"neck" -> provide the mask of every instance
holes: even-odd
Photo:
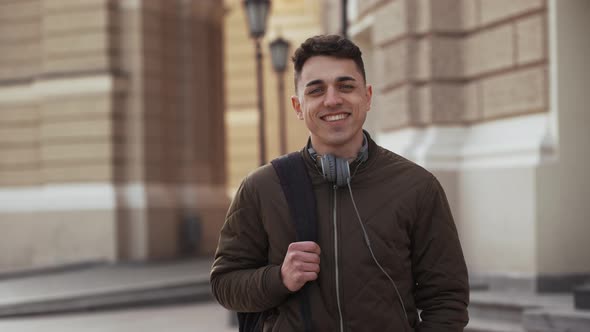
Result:
[[[315,142],[313,136],[311,138],[311,142],[312,146],[318,155],[325,155],[330,154],[336,157],[349,160],[350,161],[354,161],[357,157],[363,143],[363,135],[362,133],[349,142],[340,146],[328,146]]]

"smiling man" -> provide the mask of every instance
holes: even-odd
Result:
[[[260,313],[259,331],[396,331],[449,332],[462,331],[468,320],[467,309],[469,295],[467,272],[455,225],[442,187],[431,173],[402,157],[377,145],[362,127],[371,107],[372,87],[367,84],[361,52],[355,44],[339,36],[329,35],[309,38],[297,49],[293,57],[296,93],[291,99],[297,117],[305,122],[310,134],[309,140],[300,152],[312,184],[317,206],[317,242],[298,241],[278,176],[271,165],[262,166],[244,179],[231,205],[221,232],[211,276],[212,293],[220,303],[231,310]],[[306,293],[308,310],[302,309],[302,288]]]

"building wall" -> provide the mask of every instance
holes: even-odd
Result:
[[[541,290],[543,280],[589,273],[589,264],[563,264],[563,262],[588,261],[586,255],[559,241],[560,245],[550,245],[550,234],[569,234],[590,230],[581,220],[589,213],[579,205],[574,206],[558,196],[580,197],[583,186],[577,186],[571,175],[584,160],[574,142],[587,138],[582,124],[585,120],[584,112],[570,110],[584,104],[580,96],[568,104],[552,105],[560,89],[572,91],[572,77],[563,78],[557,83],[550,83],[557,71],[564,68],[564,62],[555,62],[556,54],[565,52],[555,42],[561,40],[550,36],[550,22],[557,2],[541,0],[511,1],[483,0],[376,0],[372,1],[352,1],[349,36],[363,47],[374,89],[373,111],[366,126],[375,133],[380,144],[417,162],[437,175],[447,192],[459,230],[471,277],[482,277],[501,289],[516,284],[530,290]],[[561,30],[561,39],[579,41],[583,26]],[[586,76],[574,72],[570,65],[567,72],[577,81]],[[578,181],[588,182],[587,176],[577,172]],[[561,23],[568,25],[566,16],[561,16]],[[571,135],[567,144],[562,140]]]
[[[25,267],[83,260],[112,259],[116,258],[116,243],[112,235],[116,229],[110,187],[100,185],[113,181],[111,128],[112,100],[111,96],[120,80],[109,70],[111,63],[108,27],[110,23],[110,10],[106,4],[94,1],[78,4],[72,2],[8,1],[0,4],[1,45],[0,78],[0,158],[0,219],[2,251],[0,261],[3,267]],[[76,196],[71,186],[84,182],[86,197]],[[87,205],[81,202],[85,197]]]
[[[91,260],[143,259],[179,256],[180,226],[184,218],[195,215],[201,218],[204,238],[209,238],[218,231],[226,206],[224,161],[222,53],[222,6],[215,1],[54,1],[27,0],[0,2],[0,173],[0,269],[40,266]],[[215,243],[201,240],[200,252],[213,252]]]
[[[424,0],[420,1],[397,0],[393,1],[359,1],[357,21],[372,21],[370,39],[374,49],[373,62],[381,66],[374,79],[378,94],[376,102],[399,106],[380,113],[384,121],[381,130],[388,131],[409,127],[421,127],[433,124],[471,124],[504,117],[547,111],[547,90],[546,11],[544,1],[521,1],[517,3],[497,1]],[[363,25],[352,25],[350,34],[358,34]]]
[[[233,193],[244,177],[259,165],[258,122],[255,51],[253,40],[249,36],[249,32],[242,1],[234,0],[226,0],[225,41],[225,72],[227,103],[226,107],[227,153],[228,167],[227,172],[229,193]],[[279,101],[277,76],[272,67],[269,48],[269,43],[280,35],[291,43],[290,54],[307,38],[321,32],[319,9],[320,1],[298,0],[273,0],[265,37],[262,42],[264,79],[264,97],[266,122],[266,150],[267,162],[279,156],[279,102],[282,102],[286,111],[287,129],[287,148],[289,152],[301,149],[305,144],[308,133],[302,121],[297,120],[291,106],[290,97],[294,92],[292,66],[290,59],[284,76],[285,84],[285,98]]]
[[[127,111],[117,128],[123,138],[119,150],[128,158],[117,170],[117,179],[126,186],[116,194],[120,203],[118,211],[122,221],[119,225],[119,242],[126,245],[118,248],[121,257],[170,257],[175,255],[180,237],[178,229],[186,218],[200,218],[202,222],[202,253],[212,253],[216,245],[211,239],[217,235],[227,203],[224,171],[225,153],[223,99],[222,28],[223,12],[222,5],[214,1],[166,1],[130,2],[122,4],[119,20],[127,27],[120,32],[121,46],[125,49],[121,57],[121,66],[130,78],[123,108]],[[141,200],[128,199],[130,195],[141,195]]]
[[[551,57],[550,72],[551,110],[550,114],[552,121],[551,132],[557,152],[557,158],[537,170],[538,193],[537,200],[539,224],[536,236],[540,244],[538,259],[539,270],[544,274],[555,275],[566,273],[572,276],[588,276],[590,272],[590,244],[586,237],[590,232],[590,206],[587,199],[590,194],[590,179],[586,166],[590,161],[587,145],[590,140],[590,113],[588,109],[590,98],[587,87],[590,83],[590,68],[587,64],[590,53],[590,40],[585,36],[590,26],[590,2],[581,0],[567,2],[552,0],[549,3],[550,15]]]

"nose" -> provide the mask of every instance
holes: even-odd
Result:
[[[342,104],[342,100],[340,94],[339,96],[339,92],[333,87],[332,86],[328,87],[326,92],[324,96],[324,106],[327,107],[333,107],[338,106]]]

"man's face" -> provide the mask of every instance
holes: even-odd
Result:
[[[350,59],[344,59],[327,56],[316,56],[307,60],[303,66],[297,86],[298,95],[292,97],[292,104],[298,118],[304,121],[310,132],[314,149],[320,154],[350,152],[356,153],[362,144],[362,127],[370,107],[372,92],[371,86],[367,86],[354,61]]]

